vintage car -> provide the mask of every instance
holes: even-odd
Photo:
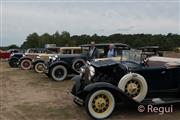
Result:
[[[142,50],[142,56],[144,59],[152,56],[163,56],[163,53],[158,50],[160,49],[159,46],[143,46],[145,47],[140,47],[137,49]]]
[[[113,60],[109,60],[93,61],[87,65],[82,67],[81,70],[80,75],[75,76],[72,80],[76,82],[69,94],[73,97],[73,100],[76,104],[85,106],[87,113],[92,117],[96,119],[105,119],[111,115],[117,103],[121,103],[132,106],[136,106],[143,105],[145,106],[150,104],[153,105],[157,105],[180,102],[180,62],[171,63],[167,63],[163,66],[144,66],[147,64],[139,63],[128,59],[125,61],[117,62]]]
[[[48,58],[54,55],[57,55],[55,54],[41,54],[37,56],[36,59],[34,59],[32,63],[33,67],[34,70],[38,73],[42,73],[43,72],[45,67],[45,63],[50,59]],[[81,48],[79,47],[61,47],[59,53],[60,54],[80,54],[81,52]]]
[[[84,66],[87,60],[90,61],[92,60],[92,56],[89,56],[89,50],[91,45],[89,44],[85,44],[87,45],[81,45],[82,52],[81,54],[67,55],[63,55],[55,56],[50,59],[49,60],[46,64],[46,68],[44,71],[44,72],[47,76],[52,78],[53,80],[60,81],[64,80],[69,76],[73,76],[79,74],[79,71],[82,66]],[[99,57],[95,59],[97,60],[104,59],[109,59],[107,58],[107,54],[109,47],[110,43],[106,43],[102,44],[95,44],[95,46],[98,51]],[[119,43],[113,43],[115,47],[115,49],[117,53],[117,55],[110,59],[115,59],[119,61],[120,61],[122,52],[121,53],[122,49],[129,49],[129,46],[125,44]]]
[[[18,67],[18,63],[19,59],[23,57],[24,55],[24,53],[14,53],[12,54],[11,54],[9,59],[8,60],[9,66],[13,68],[14,68]]]
[[[32,68],[32,63],[35,59],[40,58],[37,56],[41,55],[39,56],[47,56],[57,54],[61,52],[61,48],[63,47],[53,47],[51,48],[32,48],[28,49],[24,56],[20,59],[18,63],[21,69],[26,70],[28,70]]]
[[[0,59],[8,59],[9,58],[11,53],[8,51],[6,51],[0,50]]]

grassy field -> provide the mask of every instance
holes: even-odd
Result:
[[[62,82],[56,82],[50,79],[43,74],[38,74],[31,70],[25,71],[18,68],[10,68],[7,62],[1,60],[0,65],[0,120],[89,120],[91,119],[88,115],[83,107],[79,107],[73,103],[72,98],[67,94],[67,90],[71,88],[74,82],[70,80],[66,80]],[[169,113],[162,115],[155,113],[140,113],[135,109],[130,109],[123,105],[119,105],[115,110],[113,114],[109,119],[116,120],[116,119],[121,120],[141,120],[139,119],[148,120],[176,120],[180,119],[180,109],[179,105],[174,105],[173,113]]]

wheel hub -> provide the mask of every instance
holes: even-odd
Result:
[[[38,70],[42,70],[43,68],[43,66],[42,65],[38,65]]]
[[[127,83],[125,87],[125,91],[128,95],[132,97],[137,97],[135,96],[139,95],[141,88],[141,87],[140,83],[136,80],[131,80],[128,82]]]
[[[62,77],[63,73],[64,73],[63,70],[60,69],[56,71],[56,76],[58,77]]]
[[[108,109],[109,105],[109,101],[107,97],[108,96],[102,95],[98,95],[100,96],[96,96],[93,101],[93,107],[94,111],[98,113],[102,113]]]
[[[137,92],[138,88],[136,84],[134,83],[130,83],[131,84],[128,84],[127,88],[128,92],[128,93],[132,94],[135,94]]]
[[[23,65],[24,67],[28,67],[29,65],[29,63],[28,62],[24,62]]]

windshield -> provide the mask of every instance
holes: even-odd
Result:
[[[122,53],[122,61],[132,61],[137,63],[141,63],[142,59],[142,51],[140,50],[130,49],[132,50],[123,50]]]

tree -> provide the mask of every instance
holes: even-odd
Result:
[[[17,45],[13,44],[11,45],[10,46],[9,44],[8,49],[19,49],[19,47]]]

